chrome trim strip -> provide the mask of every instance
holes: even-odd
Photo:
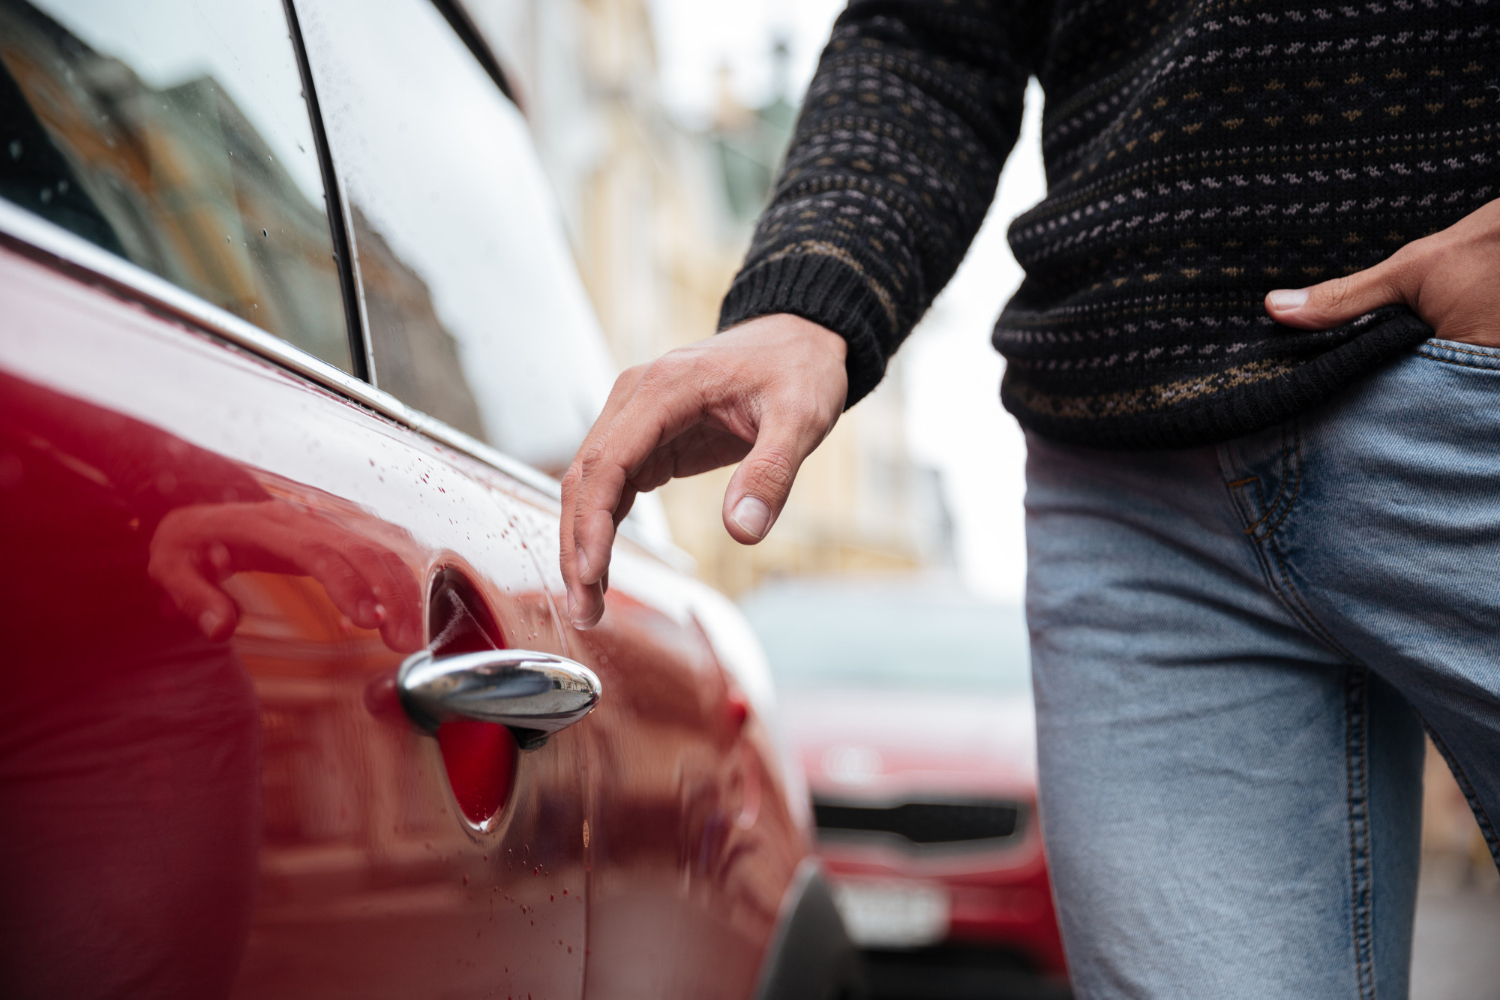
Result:
[[[164,279],[85,240],[71,232],[0,198],[0,239],[23,251],[36,250],[92,275],[219,338],[273,362],[313,382],[451,448],[483,462],[554,499],[560,499],[560,482],[437,420],[405,405],[394,397],[170,283]]]

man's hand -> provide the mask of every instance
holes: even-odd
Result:
[[[1270,291],[1265,300],[1267,312],[1280,323],[1306,329],[1326,329],[1341,325],[1384,305],[1406,304],[1443,339],[1500,348],[1500,201],[1493,201],[1445,230],[1405,245],[1387,260],[1363,271],[1303,289]]]
[[[762,317],[623,373],[563,480],[560,554],[571,619],[577,628],[592,628],[602,616],[610,555],[616,529],[637,496],[669,481],[740,462],[725,494],[722,519],[731,536],[745,545],[764,539],[782,509],[801,463],[834,427],[847,395],[846,342],[835,333],[802,318],[782,314]]]

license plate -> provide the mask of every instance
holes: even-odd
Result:
[[[857,946],[869,948],[910,948],[939,942],[946,936],[949,922],[950,899],[946,890],[939,886],[910,881],[838,880],[831,885],[833,896],[851,938]]]

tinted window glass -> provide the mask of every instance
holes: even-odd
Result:
[[[318,163],[285,13],[279,0],[130,0],[0,0],[0,194],[347,371],[350,347]]]
[[[409,403],[548,472],[564,469],[607,393],[612,371],[597,326],[562,237],[560,221],[518,113],[427,0],[390,0],[371,18],[366,0],[308,0],[297,4],[337,170],[348,196],[377,384]]]
[[[763,643],[777,683],[786,687],[889,688],[938,693],[1023,693],[1030,683],[1029,639],[1024,613],[1020,606],[994,605],[945,594],[865,586],[800,586],[789,584],[752,594],[741,605]]]

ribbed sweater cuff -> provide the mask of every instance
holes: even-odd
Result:
[[[845,406],[847,410],[877,386],[885,372],[888,357],[879,334],[890,332],[892,323],[888,311],[871,289],[866,278],[855,269],[836,259],[820,256],[789,256],[747,268],[736,277],[721,307],[719,331],[757,317],[786,312],[816,323],[841,335],[848,344],[846,367],[849,386]]]

